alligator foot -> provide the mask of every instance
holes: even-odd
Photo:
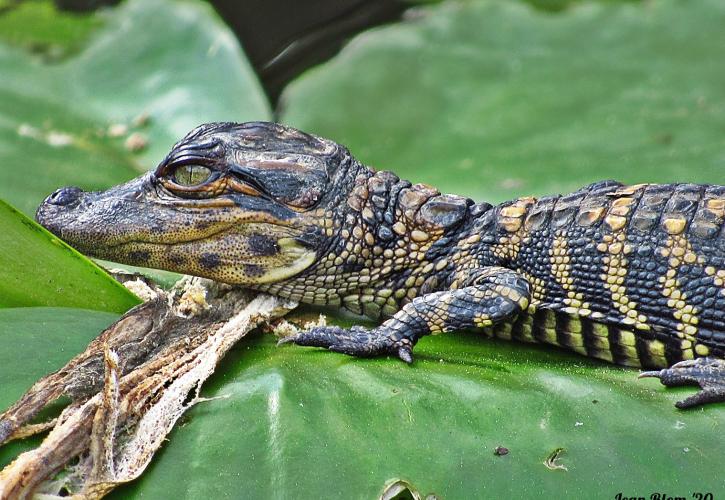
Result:
[[[709,357],[705,357],[692,360],[686,360],[678,363],[669,368],[656,371],[641,372],[639,378],[650,377],[659,378],[662,384],[669,387],[687,385],[698,385],[701,389],[698,393],[676,403],[677,408],[683,409],[705,404],[719,402],[725,402],[725,360]]]
[[[356,325],[348,330],[337,326],[326,326],[324,327],[315,327],[280,339],[278,345],[286,343],[292,343],[303,346],[323,347],[333,351],[360,357],[367,357],[385,354],[393,354],[407,363],[412,363],[412,352],[413,342],[408,338],[396,339],[385,334],[382,328],[367,329]]]

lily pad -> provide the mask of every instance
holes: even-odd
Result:
[[[84,309],[60,307],[25,307],[0,309],[0,337],[5,345],[13,345],[12,355],[4,354],[9,350],[3,350],[0,377],[2,388],[0,392],[0,406],[3,410],[16,401],[37,379],[60,368],[72,358],[83,351],[88,343],[105,328],[118,318],[119,314]],[[4,455],[1,464],[7,463]]]
[[[220,397],[195,406],[172,433],[167,444],[141,479],[117,491],[112,497],[221,497],[242,489],[248,498],[375,498],[392,479],[404,478],[419,491],[447,498],[477,498],[501,495],[526,495],[588,497],[593,490],[614,498],[618,491],[720,491],[725,409],[714,407],[683,413],[671,405],[687,390],[667,391],[651,380],[635,381],[635,371],[612,367],[557,350],[488,340],[471,333],[423,338],[416,350],[416,363],[410,367],[395,359],[356,359],[320,350],[289,346],[277,348],[271,336],[259,334],[239,344],[222,363],[204,391],[206,396]],[[77,351],[113,316],[84,311],[38,308],[0,311],[0,336],[17,347],[15,359],[0,364],[0,380],[8,381],[0,402],[10,402],[44,370],[55,368]],[[547,468],[543,463],[558,448],[566,449],[555,462],[568,470]],[[0,464],[7,463],[22,446],[0,451]],[[43,363],[33,362],[31,353],[45,352]],[[510,450],[504,457],[493,453],[499,445]]]
[[[93,31],[102,25],[102,19],[98,16],[91,16],[61,11],[52,0],[29,0],[19,1],[9,0],[5,2],[0,2],[0,40],[8,44],[21,47],[50,61],[61,59],[81,47]]]
[[[45,306],[72,307],[121,313],[140,303],[139,299],[92,262],[27,217],[0,200],[0,308],[31,306]]]
[[[270,119],[271,112],[257,81],[233,36],[208,5],[200,2],[159,0],[132,0],[107,13],[93,14],[104,18],[104,27],[94,33],[83,50],[54,65],[21,49],[0,44],[0,159],[0,196],[30,215],[46,195],[62,185],[76,185],[86,189],[102,189],[129,179],[152,167],[163,158],[173,143],[198,124],[208,121]],[[33,19],[29,18],[17,29],[34,30]]]
[[[725,67],[722,63],[722,48],[725,44],[725,3],[708,0],[693,5],[671,0],[656,0],[632,4],[582,3],[560,13],[544,12],[522,2],[450,2],[419,9],[410,21],[360,34],[334,60],[306,74],[291,84],[283,95],[283,121],[344,143],[360,160],[417,182],[426,182],[447,191],[495,202],[526,194],[543,195],[570,191],[594,181],[611,178],[627,182],[705,182],[725,184]]]
[[[0,309],[0,338],[5,346],[13,347],[0,349],[0,411],[3,411],[21,397],[26,390],[41,377],[59,369],[72,358],[83,351],[88,343],[105,328],[118,318],[118,314],[82,309],[76,309],[61,307],[24,307]],[[39,438],[10,443],[0,448],[0,469],[8,464],[20,453],[39,443]]]
[[[710,408],[684,414],[672,406],[682,391],[666,391],[653,381],[635,381],[636,371],[611,367],[550,349],[487,340],[469,333],[425,338],[416,348],[416,363],[410,367],[395,359],[355,359],[325,351],[295,347],[276,348],[272,338],[261,335],[230,353],[205,391],[205,395],[223,397],[195,407],[170,437],[170,444],[140,482],[118,492],[116,499],[128,494],[192,498],[202,493],[220,497],[241,486],[249,498],[376,498],[391,479],[404,478],[423,493],[435,493],[441,498],[484,498],[504,495],[553,497],[565,492],[573,498],[589,498],[594,490],[612,498],[619,491],[722,491],[721,471],[725,408]],[[549,470],[543,463],[557,447],[566,450],[557,461],[569,470]],[[509,455],[499,457],[493,452],[498,445],[509,449]],[[213,482],[198,483],[198,477],[215,478]]]

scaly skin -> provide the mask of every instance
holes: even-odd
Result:
[[[496,206],[453,195],[442,195],[430,186],[409,183],[388,172],[377,172],[357,162],[343,146],[279,125],[261,122],[244,124],[219,123],[200,126],[179,142],[153,173],[101,193],[86,193],[76,188],[63,188],[52,195],[39,207],[36,219],[48,229],[86,253],[111,260],[208,277],[308,303],[338,306],[384,321],[376,329],[318,327],[281,340],[361,356],[393,354],[410,363],[417,339],[429,333],[480,327],[488,336],[551,344],[619,364],[663,369],[641,374],[658,377],[665,385],[699,384],[703,390],[677,405],[683,407],[725,400],[725,186],[687,184],[626,186],[613,181],[598,182],[565,196],[521,198]]]

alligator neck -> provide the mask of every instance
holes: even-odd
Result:
[[[489,208],[488,204],[474,204],[472,200],[454,195],[442,195],[436,188],[423,184],[412,184],[387,171],[376,172],[368,167],[348,168],[349,182],[336,184],[348,186],[346,194],[339,199],[338,210],[317,214],[328,237],[316,263],[299,275],[285,282],[265,285],[266,291],[307,303],[337,305],[374,317],[391,314],[423,289],[434,287],[448,281],[449,268],[441,264],[457,245],[460,235],[481,213]]]

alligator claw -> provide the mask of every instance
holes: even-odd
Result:
[[[366,357],[385,354],[393,354],[408,364],[412,363],[412,345],[409,340],[396,341],[383,333],[380,328],[368,329],[358,326],[347,329],[336,326],[327,326],[325,327],[315,327],[280,339],[276,345],[291,343],[303,346],[322,347],[337,352],[353,356]]]
[[[294,343],[295,337],[295,335],[288,335],[290,336],[286,336],[279,339],[278,340],[276,345],[279,346],[289,343]]]
[[[405,345],[400,347],[399,346],[397,353],[398,357],[406,363],[410,365],[413,361],[412,354],[412,347]]]
[[[639,378],[658,378],[663,385],[670,387],[689,385],[698,385],[701,389],[698,393],[676,403],[677,408],[683,409],[714,402],[725,402],[725,360],[709,357],[681,361],[669,368],[655,371],[647,371],[640,373]]]

